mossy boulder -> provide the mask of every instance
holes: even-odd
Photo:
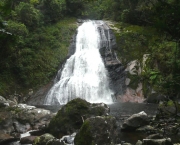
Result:
[[[69,102],[59,110],[57,114],[51,121],[48,127],[51,134],[52,134],[58,138],[62,137],[64,135],[71,134],[79,129],[81,129],[80,128],[84,121],[86,119],[93,116],[100,116],[105,115],[109,113],[109,107],[105,104],[101,103],[95,104],[91,104],[88,102],[82,99],[78,98],[75,99]]]
[[[50,134],[47,133],[45,134],[35,138],[34,143],[33,141],[33,145],[46,145],[48,141],[55,138],[55,137]]]
[[[92,117],[87,119],[83,124],[76,136],[74,141],[75,145],[96,145],[94,144],[103,145],[108,145],[115,144],[117,140],[117,135],[118,137],[116,122],[115,118],[110,116],[99,116],[95,117]]]

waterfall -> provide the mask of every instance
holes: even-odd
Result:
[[[107,41],[107,38],[102,39],[98,29],[98,24],[94,21],[87,21],[82,24],[78,29],[76,40],[76,51],[66,62],[63,69],[62,69],[60,78],[53,86],[48,93],[45,100],[44,104],[49,105],[60,105],[65,104],[69,101],[75,98],[79,97],[88,101],[92,103],[104,102],[105,103],[112,103],[112,98],[113,92],[109,88],[108,72],[107,71],[100,53],[99,50],[102,44],[102,41]]]

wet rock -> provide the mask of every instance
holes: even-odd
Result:
[[[0,108],[3,107],[1,108],[8,106],[6,107],[16,105],[16,103],[10,100],[6,100],[4,97],[0,96]]]
[[[46,143],[50,140],[54,139],[55,137],[50,134],[47,133],[43,135],[35,138],[34,142],[33,140],[33,145],[46,145]]]
[[[20,143],[23,144],[32,144],[37,136],[26,136],[28,137],[24,137],[20,139]]]
[[[122,126],[121,130],[134,130],[140,127],[147,125],[149,123],[149,119],[147,115],[144,111],[141,112],[137,114],[134,114],[126,120],[125,121]]]
[[[52,86],[53,85],[53,81],[50,82],[46,85],[41,88],[30,97],[26,100],[26,103],[32,105],[37,105],[35,106],[39,105],[43,105],[44,103],[45,97],[47,93]]]
[[[46,145],[68,145],[62,141],[61,141],[58,139],[52,139],[48,141]]]
[[[22,124],[16,121],[14,122],[13,123],[14,131],[20,133],[22,133],[26,132],[26,131],[31,129],[31,127],[29,123]]]
[[[0,145],[15,145],[11,143],[15,142],[19,140],[19,138],[7,138],[9,139],[2,140],[0,141]]]
[[[149,125],[145,125],[147,126],[138,127],[140,128],[136,129],[137,132],[154,132],[155,130],[155,128]]]
[[[64,136],[60,139],[61,141],[62,142],[70,144],[73,144],[74,143],[74,139],[76,135],[76,133],[74,133],[71,135]]]
[[[91,104],[88,102],[82,99],[78,98],[75,99],[69,102],[59,110],[57,114],[51,121],[48,127],[51,134],[52,134],[58,138],[60,138],[65,135],[70,134],[77,131],[81,126],[86,119],[93,116],[100,116],[109,114],[109,107],[105,104],[101,103],[95,104]]]
[[[143,139],[143,144],[141,145],[173,145],[170,138],[166,139]]]
[[[40,136],[44,134],[45,132],[42,130],[34,130],[30,132],[29,131],[30,135],[35,136]]]
[[[159,134],[154,134],[150,135],[147,137],[145,138],[150,139],[163,139],[163,136]]]
[[[8,135],[9,135],[9,137],[13,136],[15,138],[19,137],[21,133],[24,133],[32,129],[41,129],[49,123],[51,118],[53,117],[53,114],[49,111],[44,109],[40,109],[33,106],[29,106],[25,104],[20,104],[18,105],[2,107],[0,110],[0,134],[5,136]]]
[[[115,118],[110,116],[98,116],[96,117],[88,118],[83,124],[76,136],[74,142],[77,145],[93,145],[91,144],[106,145],[115,144],[118,136],[116,122]]]
[[[138,140],[136,144],[134,145],[142,145],[142,141]]]

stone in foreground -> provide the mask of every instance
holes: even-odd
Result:
[[[98,116],[96,117],[88,118],[83,124],[80,130],[76,136],[74,141],[75,145],[109,145],[114,144],[116,143],[118,138],[116,137],[118,136],[116,122],[115,118],[110,116]]]
[[[101,103],[95,104],[91,104],[88,102],[82,99],[78,98],[75,99],[69,102],[59,110],[57,114],[51,121],[48,128],[49,128],[50,133],[54,135],[55,137],[60,138],[65,135],[74,133],[74,132],[78,131],[85,120],[90,117],[97,116],[101,116],[109,114],[109,107],[105,104]]]
[[[143,126],[148,125],[149,121],[149,119],[147,115],[144,111],[141,112],[137,114],[134,114],[126,120],[125,121],[123,124],[121,129],[124,130],[134,130],[138,128]]]

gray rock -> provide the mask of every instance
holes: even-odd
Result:
[[[20,105],[2,107],[0,110],[0,140],[3,139],[5,138],[3,137],[7,137],[11,138],[12,136],[16,138],[19,137],[20,133],[24,133],[31,129],[40,129],[44,128],[44,130],[50,121],[50,119],[55,115],[51,113],[50,112],[49,110],[41,109],[37,108],[33,106],[29,106],[25,104],[18,104]]]
[[[155,128],[149,125],[145,125],[147,126],[143,126],[136,129],[137,132],[146,132],[151,131],[149,132],[155,131]]]
[[[0,96],[0,107],[7,107],[5,106],[9,107],[7,106],[13,106],[17,104],[16,102],[8,99],[6,100],[4,97]]]
[[[72,100],[65,105],[60,109],[55,117],[51,120],[49,125],[48,127],[50,131],[50,133],[54,135],[55,137],[60,138],[65,135],[74,133],[75,132],[79,129],[81,128],[81,126],[86,119],[93,116],[101,116],[109,114],[110,110],[108,106],[107,105],[103,103],[91,104],[83,99],[77,98],[73,100]]]
[[[75,144],[80,145],[93,145],[91,144],[106,145],[115,144],[118,137],[117,127],[116,125],[116,121],[114,117],[109,116],[103,117],[105,116],[96,116],[98,117],[94,117],[86,119],[76,136],[74,142]]]
[[[159,134],[153,134],[146,137],[148,139],[163,139],[163,136]]]
[[[143,144],[141,145],[173,145],[170,138],[166,139],[143,139]]]
[[[61,141],[58,139],[52,139],[48,141],[46,145],[68,145],[62,141]]]
[[[26,136],[28,137],[24,137],[20,139],[20,143],[23,144],[32,144],[37,136]]]
[[[147,125],[149,123],[149,119],[147,115],[144,111],[141,112],[137,114],[134,114],[126,120],[124,122],[121,129],[124,130],[135,130],[140,127]]]
[[[138,140],[136,144],[134,145],[142,145],[142,141]]]
[[[5,102],[6,100],[4,97],[0,96],[0,102]]]
[[[53,85],[53,81],[50,82],[46,85],[41,88],[30,97],[28,98],[26,103],[32,105],[37,105],[35,106],[39,105],[43,105],[44,103],[45,97],[47,93],[52,86]]]

